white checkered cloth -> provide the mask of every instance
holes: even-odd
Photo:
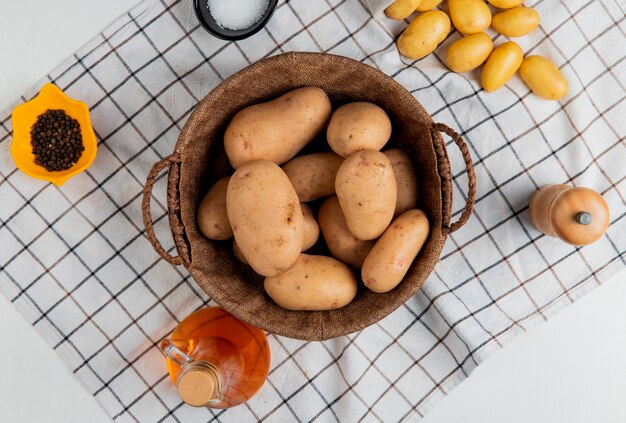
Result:
[[[100,144],[97,159],[91,168],[59,188],[28,177],[16,170],[9,153],[11,137],[10,109],[0,115],[0,289],[55,350],[110,415],[119,422],[290,421],[416,421],[495,350],[515,336],[564,308],[625,266],[626,234],[626,185],[625,16],[623,8],[614,0],[537,0],[532,3],[543,17],[539,30],[517,40],[527,54],[544,54],[559,66],[570,82],[570,93],[560,102],[541,101],[516,77],[494,95],[483,92],[478,82],[479,71],[463,75],[448,72],[441,59],[448,45],[460,36],[455,31],[433,55],[414,63],[399,57],[393,41],[407,23],[373,19],[363,0],[281,1],[266,30],[235,44],[212,38],[197,23],[189,1],[164,0],[146,2],[127,14],[48,75],[17,103],[32,98],[44,82],[53,81],[71,96],[87,101]],[[381,69],[409,89],[436,120],[455,127],[467,141],[476,164],[479,197],[470,223],[449,238],[439,263],[421,291],[385,320],[356,334],[323,342],[303,342],[270,335],[272,362],[270,376],[260,393],[245,405],[224,411],[184,406],[166,374],[165,363],[156,346],[183,317],[211,302],[182,268],[174,268],[157,257],[145,236],[140,211],[141,188],[151,165],[172,151],[179,131],[197,102],[223,79],[262,57],[292,50],[324,51],[351,57]],[[592,245],[578,249],[538,233],[529,223],[527,208],[529,196],[547,182],[589,186],[603,194],[613,214],[605,237]],[[453,166],[458,170],[454,180],[455,217],[461,212],[466,181],[459,153],[451,146]],[[160,239],[168,238],[163,176],[155,199]],[[496,45],[504,38],[493,34]]]

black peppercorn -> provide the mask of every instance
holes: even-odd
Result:
[[[75,165],[84,150],[79,123],[66,114],[63,110],[51,110],[49,109],[38,117],[36,122],[31,129],[31,143],[33,147],[32,152],[35,157],[35,163],[45,168],[49,171],[61,171],[66,170]]]

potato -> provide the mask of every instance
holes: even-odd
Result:
[[[519,37],[527,34],[537,28],[540,23],[540,16],[534,9],[526,7],[517,7],[494,15],[492,19],[492,27],[497,32],[508,37]]]
[[[350,269],[342,263],[330,257],[301,254],[296,262],[287,270],[283,273],[275,276],[266,277],[264,283],[265,292],[280,306],[289,310],[303,310],[316,311],[337,309],[350,303],[357,293],[357,279]]]
[[[537,95],[548,100],[559,100],[567,94],[569,87],[567,80],[555,64],[545,57],[537,55],[529,56],[524,59],[520,68],[520,76],[532,91]]]
[[[301,203],[300,205],[304,221],[304,225],[303,230],[304,230],[303,243],[300,251],[305,251],[312,247],[317,241],[319,237],[320,229],[318,224],[312,211],[310,207],[305,204]]]
[[[284,164],[282,168],[289,178],[301,202],[307,202],[335,194],[335,180],[336,174],[344,159],[332,152],[325,152],[296,157]]]
[[[238,260],[242,263],[248,265],[249,265],[248,261],[239,247],[235,239],[233,239],[233,253]]]
[[[397,43],[397,47],[401,55],[413,60],[419,59],[433,52],[436,48],[446,37],[450,31],[450,20],[447,14],[438,10],[432,10],[424,13],[416,17],[408,26],[398,39]]]
[[[448,49],[446,56],[446,65],[453,71],[459,73],[468,72],[480,66],[489,56],[493,49],[493,44],[491,38],[484,32],[477,33],[463,37],[452,43]]]
[[[505,9],[516,7],[522,4],[524,0],[487,0],[489,3],[498,8]]]
[[[385,14],[391,19],[398,20],[402,20],[406,18],[411,15],[419,4],[421,0],[396,0],[385,9]]]
[[[380,150],[389,140],[392,129],[391,122],[385,111],[375,104],[366,102],[356,102],[344,105],[338,108],[332,115],[327,130],[327,141],[333,151],[343,157],[347,157],[355,152],[363,149]]]
[[[264,276],[272,276],[289,268],[297,259],[301,251],[304,235],[304,222],[298,198],[288,178],[279,166],[269,161],[254,161],[241,166],[232,176],[228,186],[226,199],[228,215],[236,242],[252,268],[258,273]]]
[[[460,32],[464,34],[474,34],[485,30],[490,26],[492,18],[491,11],[483,0],[448,0],[450,18],[455,28]]]
[[[506,82],[512,78],[522,63],[523,57],[523,52],[520,46],[514,42],[509,41],[494,49],[484,66],[482,71],[481,80],[483,88],[488,92],[492,92],[503,86]]]
[[[417,12],[425,12],[431,10],[437,6],[443,1],[441,0],[421,0],[416,9]]]
[[[224,136],[224,145],[226,153],[232,166],[236,169],[248,162],[256,160],[268,160],[280,165],[292,158],[324,128],[331,112],[331,106],[329,98],[322,89],[315,87],[304,87],[289,92],[274,100],[249,106],[238,112],[231,121],[226,129]]]
[[[231,238],[233,234],[227,212],[226,205],[226,193],[230,177],[226,177],[221,179],[212,186],[201,202],[197,214],[197,220],[200,231],[206,237],[213,240],[226,240]]]
[[[400,149],[394,148],[383,152],[389,159],[393,169],[396,182],[397,194],[396,206],[394,212],[394,217],[405,211],[416,207],[418,196],[418,186],[414,168],[409,156]]]
[[[375,239],[383,233],[391,221],[395,210],[397,195],[396,181],[390,160],[383,153],[373,150],[362,150],[355,153],[345,160],[337,173],[336,182],[336,193],[348,227],[351,233],[357,238],[363,240]]]
[[[423,211],[416,209],[407,211],[395,219],[375,245],[363,263],[361,274],[364,285],[374,292],[383,293],[392,290],[402,281],[414,259],[415,259],[429,235],[429,222]]]
[[[353,268],[360,268],[367,255],[374,245],[374,241],[367,241],[359,240],[351,234],[346,224],[344,216],[336,196],[332,196],[325,200],[318,212],[318,222],[327,246],[333,256],[342,262]]]

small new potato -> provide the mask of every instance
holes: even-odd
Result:
[[[289,178],[301,202],[307,202],[335,194],[335,180],[336,174],[344,159],[333,152],[325,152],[305,155],[293,158],[282,166],[283,170]]]
[[[244,256],[255,271],[264,276],[272,276],[286,270],[297,260],[302,248],[304,236],[304,221],[298,198],[288,178],[279,166],[269,161],[253,161],[242,166],[232,175],[228,186],[226,199],[228,215],[235,239]]]
[[[367,241],[360,240],[350,233],[346,223],[337,196],[332,196],[325,200],[318,212],[318,222],[327,246],[333,256],[350,267],[360,269],[366,257],[374,245],[374,241],[371,240]]]
[[[491,39],[484,31],[463,37],[451,44],[446,55],[446,65],[453,71],[459,73],[468,72],[476,68],[486,61],[493,49],[493,44]]]
[[[318,311],[338,309],[350,303],[357,294],[357,279],[350,269],[344,264],[330,257],[301,254],[295,263],[283,273],[265,278],[264,287],[268,295],[280,306],[289,310],[297,310]]]
[[[393,169],[396,182],[397,194],[396,206],[394,212],[394,216],[399,215],[408,210],[416,207],[418,196],[418,187],[415,170],[410,159],[406,153],[399,149],[395,148],[383,152],[389,159]]]
[[[436,48],[446,37],[450,31],[450,20],[447,14],[438,10],[430,10],[416,17],[408,26],[398,39],[397,46],[400,54],[412,60],[420,59],[433,52]]]
[[[492,27],[497,32],[508,37],[519,37],[528,34],[537,28],[540,23],[540,16],[535,9],[527,7],[516,7],[494,15],[492,21]]]
[[[483,88],[488,92],[493,92],[501,87],[512,78],[520,66],[523,60],[523,52],[520,46],[514,42],[509,41],[494,49],[484,66],[482,71],[481,80]]]
[[[197,220],[200,231],[206,237],[213,240],[226,240],[231,238],[233,234],[227,212],[226,205],[226,193],[230,177],[226,177],[221,179],[212,186],[201,202],[197,214]]]
[[[355,153],[346,159],[338,171],[336,179],[336,193],[348,227],[351,233],[357,238],[363,240],[369,240],[377,238],[385,231],[392,219],[396,207],[397,193],[395,175],[390,161],[383,153],[373,150],[362,150]]]
[[[545,57],[537,55],[529,56],[524,59],[520,68],[520,76],[532,91],[537,95],[548,100],[559,100],[567,94],[569,88],[568,81],[555,64]]]
[[[347,157],[356,152],[363,149],[380,150],[388,141],[391,135],[392,127],[391,122],[386,112],[375,104],[367,102],[355,102],[340,106],[332,115],[327,130],[327,140],[332,150],[340,156]]]
[[[425,12],[431,10],[437,6],[443,1],[441,0],[421,0],[416,9],[417,12]]]
[[[401,282],[428,237],[430,229],[428,219],[423,211],[416,209],[407,211],[398,217],[394,221],[376,243],[364,262],[361,272],[362,279],[366,287],[374,292],[381,293],[389,292]]]
[[[483,0],[448,0],[450,18],[455,28],[460,32],[464,34],[473,34],[483,31],[489,27],[492,18],[491,11]]]
[[[331,104],[329,98],[322,89],[315,87],[303,87],[289,92],[269,102],[252,105],[243,109],[236,114],[229,124],[224,135],[224,145],[226,153],[232,166],[236,169],[248,162],[256,160],[268,160],[280,165],[292,158],[308,143],[323,130],[331,113]]]
[[[420,2],[420,0],[396,0],[385,9],[385,14],[391,19],[398,20],[402,20],[406,18],[412,14],[416,9]]]
[[[498,8],[505,9],[509,9],[515,7],[516,7],[522,4],[524,0],[487,0],[489,3]]]
[[[304,227],[303,244],[300,251],[305,251],[312,247],[317,241],[319,237],[320,229],[312,210],[308,205],[302,203],[300,204],[304,222]]]

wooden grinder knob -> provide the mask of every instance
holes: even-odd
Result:
[[[557,237],[570,244],[577,245],[585,245],[593,243],[604,234],[609,224],[610,215],[607,203],[600,194],[588,188],[567,186],[562,184],[556,184],[543,186],[532,196],[529,207],[530,218],[533,225],[540,231],[549,236]]]

